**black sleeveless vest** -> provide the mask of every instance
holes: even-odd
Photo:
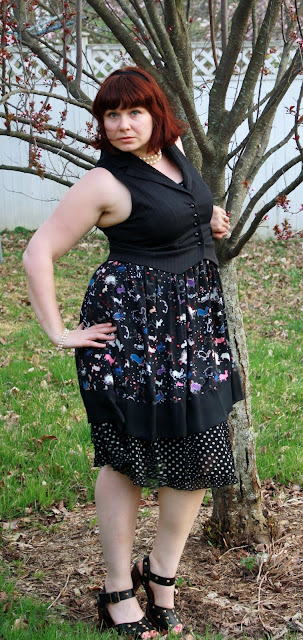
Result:
[[[132,210],[128,219],[121,223],[101,229],[109,239],[110,247],[109,260],[116,260],[156,268],[174,273],[181,273],[203,259],[209,259],[218,265],[210,224],[213,202],[211,193],[207,185],[178,147],[174,145],[163,150],[180,169],[183,175],[183,186],[179,185],[130,152],[120,152],[114,156],[105,151],[95,166],[105,168],[127,187],[130,192],[132,200]]]

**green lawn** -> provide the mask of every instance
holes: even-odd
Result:
[[[2,520],[6,521],[41,510],[46,511],[59,502],[69,509],[77,504],[92,501],[96,471],[92,466],[93,453],[85,415],[79,393],[73,355],[67,352],[57,353],[38,325],[28,301],[25,275],[22,268],[21,257],[30,236],[29,232],[21,229],[2,235],[4,261],[0,267],[2,284],[0,298],[1,329],[0,340],[0,406],[1,448],[0,471],[0,509]],[[303,483],[302,375],[303,371],[302,344],[302,242],[292,241],[285,245],[271,241],[264,243],[250,243],[238,260],[240,297],[246,326],[250,361],[254,428],[256,433],[257,458],[261,478],[275,477],[276,481],[286,484],[290,482]],[[43,604],[19,597],[5,567],[0,571],[0,640],[27,639],[43,640],[100,638],[100,634],[84,625],[70,623]],[[107,245],[101,237],[93,234],[84,240],[55,266],[60,305],[66,324],[77,324],[80,304],[91,274],[106,255]],[[219,638],[209,633],[208,640]]]

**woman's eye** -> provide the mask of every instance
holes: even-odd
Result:
[[[117,115],[117,113],[113,112],[111,112],[107,114],[107,117],[111,118],[115,118]]]
[[[136,109],[132,110],[131,114],[134,115],[136,115],[140,113],[140,111]]]

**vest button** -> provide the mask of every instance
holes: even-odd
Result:
[[[193,225],[194,227],[198,226],[198,222],[194,222]]]
[[[201,246],[202,242],[200,241],[196,243],[198,244],[196,245]]]
[[[190,206],[191,208],[195,208],[195,204],[193,203],[191,203]]]
[[[199,214],[195,213],[193,215],[194,218],[198,217],[198,215]]]
[[[194,234],[197,238],[199,236],[199,232],[195,232]]]

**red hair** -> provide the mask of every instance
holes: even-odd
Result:
[[[108,109],[128,109],[141,106],[147,109],[153,118],[153,131],[147,148],[148,152],[160,149],[173,144],[186,130],[186,125],[175,117],[164,93],[152,76],[142,69],[135,66],[128,66],[109,75],[102,84],[92,105],[92,112],[98,123],[96,138],[92,144],[96,149],[107,150],[115,154],[115,149],[106,137],[103,120],[104,114]]]

